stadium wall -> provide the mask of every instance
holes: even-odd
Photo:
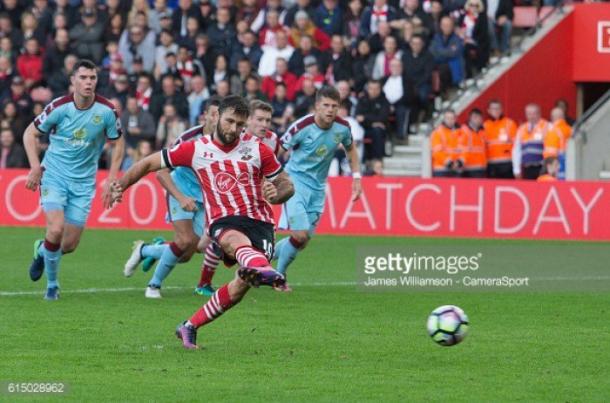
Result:
[[[457,237],[594,240],[610,240],[610,182],[569,182],[541,183],[522,181],[467,180],[463,179],[363,178],[364,197],[353,205],[350,201],[351,178],[340,178],[329,179],[326,207],[318,228],[318,233],[347,235],[426,236]],[[171,229],[165,221],[165,194],[153,175],[148,176],[129,189],[121,203],[111,210],[103,210],[100,195],[106,172],[100,172],[98,178],[98,191],[88,223],[88,228]],[[0,226],[43,226],[45,221],[36,194],[25,189],[27,170],[0,170]],[[281,210],[276,208],[276,218]]]

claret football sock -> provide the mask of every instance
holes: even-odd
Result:
[[[49,241],[46,238],[44,242],[40,248],[40,252],[43,254],[45,267],[45,272],[47,276],[47,288],[60,287],[57,280],[57,276],[59,269],[59,264],[62,254],[60,247],[60,244],[56,244]]]
[[[214,248],[211,243],[206,249],[204,259],[201,270],[201,276],[197,287],[203,287],[203,286],[211,284],[216,269],[220,261],[220,257],[215,253]]]
[[[149,284],[158,288],[160,288],[163,281],[169,274],[173,268],[174,268],[183,252],[174,242],[164,245],[165,247],[160,257],[153,276]]]
[[[211,322],[220,316],[229,309],[238,303],[240,301],[232,301],[229,295],[228,284],[226,284],[218,289],[203,307],[198,310],[189,320],[186,324],[196,328],[200,327]]]

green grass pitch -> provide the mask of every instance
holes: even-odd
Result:
[[[585,402],[606,400],[610,394],[610,335],[608,331],[610,298],[608,293],[565,292],[527,293],[365,292],[355,287],[354,251],[361,245],[411,244],[430,246],[452,240],[317,236],[290,269],[290,280],[296,291],[287,295],[268,289],[252,290],[241,304],[198,333],[203,350],[184,351],[173,333],[175,326],[202,305],[204,299],[191,293],[199,273],[200,255],[188,264],[178,266],[166,281],[162,300],[145,300],[144,289],[150,274],[137,273],[130,279],[122,277],[122,267],[134,239],[151,239],[153,232],[87,230],[76,253],[63,258],[60,273],[62,296],[58,302],[43,302],[44,277],[39,283],[31,283],[27,274],[33,240],[43,234],[41,229],[0,228],[0,382],[64,382],[70,386],[62,396],[10,396],[0,391],[0,401],[52,400],[73,401],[335,401],[540,401]],[[445,304],[460,305],[470,317],[470,333],[462,344],[448,348],[435,345],[425,332],[425,320],[434,307]],[[230,279],[234,272],[220,267],[216,284]],[[466,245],[497,244],[504,241],[460,240]],[[563,242],[561,248],[579,249],[582,244]]]

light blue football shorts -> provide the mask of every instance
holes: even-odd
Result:
[[[47,212],[60,210],[64,211],[65,222],[80,227],[84,227],[91,209],[92,201],[96,192],[95,180],[77,180],[62,178],[47,171],[44,171],[41,181],[40,190],[41,197],[40,202],[44,211]]]
[[[200,237],[203,235],[206,221],[204,205],[200,202],[196,202],[197,207],[197,211],[192,212],[182,209],[178,201],[171,195],[167,194],[167,208],[166,221],[169,223],[181,220],[191,220],[193,223],[193,231]]]

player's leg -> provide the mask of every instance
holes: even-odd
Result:
[[[62,254],[61,244],[64,228],[64,213],[63,208],[51,209],[45,211],[47,226],[44,242],[40,246],[39,253],[43,258],[45,271],[47,278],[47,288],[44,299],[48,300],[57,300],[59,297],[59,287],[58,276],[59,266]]]
[[[260,240],[255,228],[246,228],[242,231],[235,229],[220,229],[215,236],[215,241],[221,248],[225,259],[237,261],[241,267],[236,278],[227,284],[219,288],[205,305],[201,308],[188,320],[179,325],[176,331],[177,337],[181,339],[185,348],[197,348],[196,341],[197,329],[213,321],[229,309],[239,303],[251,286],[257,286],[261,284],[271,285],[281,282],[283,278],[272,269],[265,254],[254,248],[251,240],[246,233],[253,232],[256,244],[273,242],[273,228],[271,227],[271,239]],[[258,231],[264,232],[265,228]]]
[[[312,226],[308,212],[309,206],[311,199],[309,192],[302,187],[298,187],[298,190],[293,197],[284,204],[282,210],[282,215],[279,227],[283,229],[287,229],[291,231],[289,237],[284,238],[276,244],[274,258],[278,260],[277,269],[281,274],[285,275],[288,267],[296,257],[297,253],[306,246],[309,239],[309,232]]]
[[[216,251],[216,247],[211,241],[210,237],[205,233],[201,238],[197,250],[205,254],[202,262],[200,278],[196,288],[194,293],[205,296],[211,296],[215,291],[212,285],[213,277],[220,262],[220,256]]]
[[[192,220],[177,220],[172,222],[175,232],[173,242],[163,245],[164,249],[155,268],[153,276],[148,284],[145,294],[146,298],[161,298],[160,290],[163,282],[173,269],[179,262],[187,262],[195,251],[197,243],[199,238],[193,230]]]

